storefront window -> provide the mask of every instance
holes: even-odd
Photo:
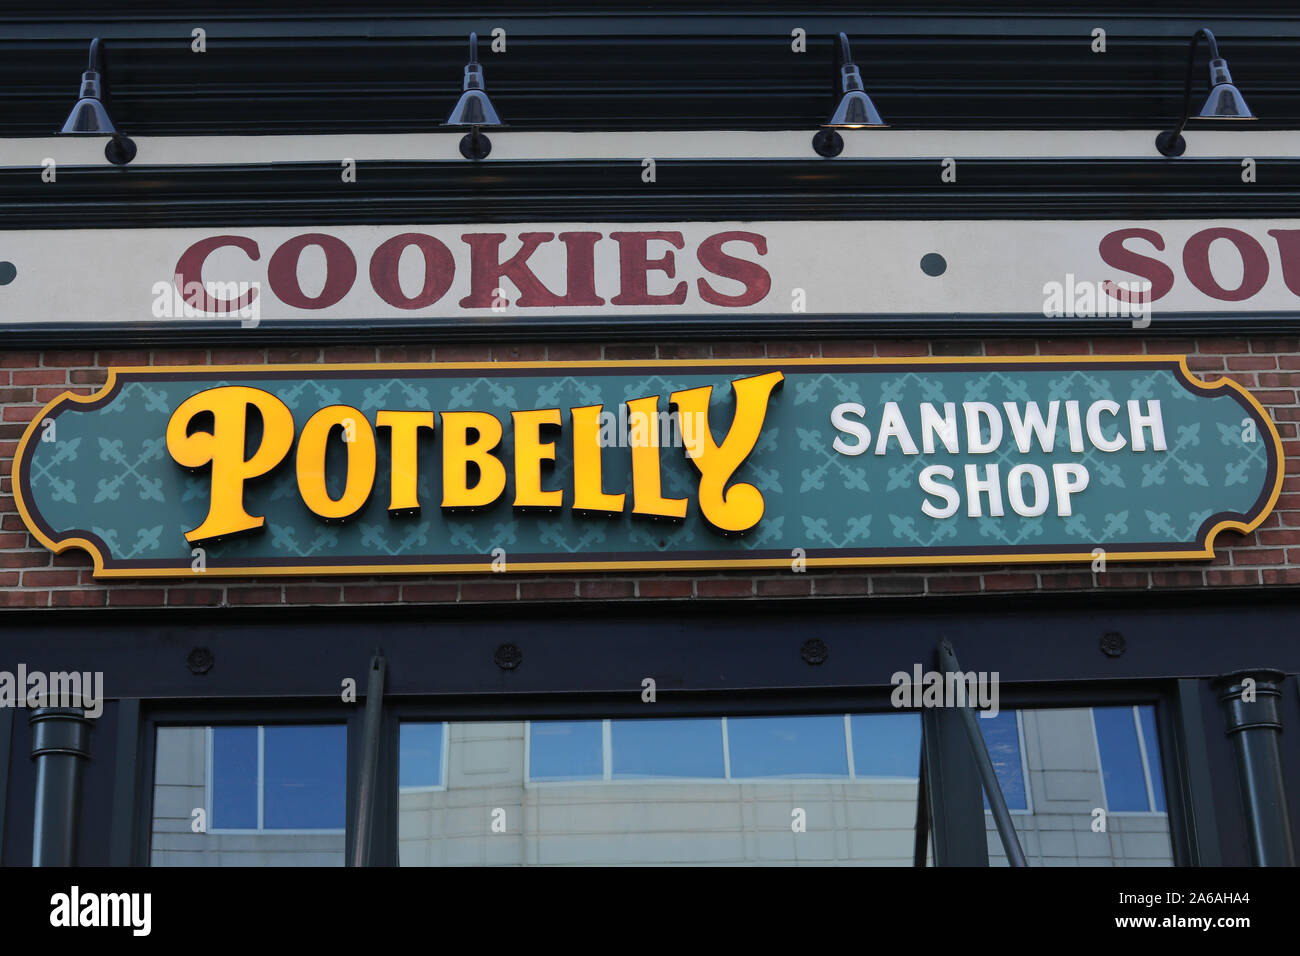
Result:
[[[151,858],[154,865],[342,865],[346,817],[346,726],[341,724],[225,726],[161,727],[157,730]]]
[[[993,720],[979,720],[1025,855],[1031,866],[1169,866],[1173,862],[1154,706],[1133,706],[1005,711]],[[990,815],[986,816],[991,864],[1004,866],[1007,861]],[[1023,761],[1023,773],[1008,772],[1013,764]]]
[[[449,725],[444,790],[400,793],[399,855],[402,865],[508,864],[799,863],[912,865],[920,746],[919,715],[890,714],[462,723]],[[405,781],[425,773],[410,762],[435,758],[430,747],[418,755],[404,743],[399,777]],[[402,741],[420,725],[403,722]]]

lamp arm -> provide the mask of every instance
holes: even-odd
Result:
[[[1175,137],[1182,133],[1190,117],[1191,97],[1197,45],[1200,38],[1205,37],[1210,50],[1211,59],[1217,59],[1219,55],[1215,36],[1209,29],[1201,28],[1194,34],[1190,46],[1188,64],[1185,80],[1185,89],[1184,106],[1182,117],[1174,131]]]
[[[102,68],[101,39],[96,37],[92,39],[89,49],[88,62],[87,70],[91,72],[102,72]]]

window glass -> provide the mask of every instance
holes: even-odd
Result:
[[[1025,782],[1030,812],[1015,812],[1011,818],[1030,866],[1172,866],[1173,859],[1168,817],[1163,813],[1164,794],[1154,722],[1154,707],[1108,706],[1094,708],[1023,709],[1006,715],[1017,717],[1024,742],[1021,774],[1011,774],[999,766],[998,777],[1005,789],[1013,779]],[[990,863],[1004,866],[1007,860],[991,814],[985,814]],[[994,721],[996,733],[985,732],[993,751],[993,739],[1003,737],[1009,749],[1011,734],[996,726],[1003,723],[1002,715]],[[1158,795],[1157,812],[1148,812],[1147,778]],[[1141,744],[1146,746],[1147,762],[1143,762]]]
[[[600,779],[603,775],[603,735],[602,720],[588,721],[535,721],[531,723],[531,739],[529,776],[532,781],[550,781]]]
[[[226,829],[256,829],[259,825],[259,732],[257,727],[223,726],[212,729],[212,802],[210,827]]]
[[[1153,809],[1158,812],[1166,812],[1161,758],[1155,722],[1155,708],[1151,704],[1137,707],[1139,715],[1146,752],[1149,778],[1151,780],[1155,803]]]
[[[1138,741],[1134,710],[1133,706],[1092,708],[1108,811],[1146,811],[1150,808],[1141,751]]]
[[[442,765],[444,732],[445,725],[440,722],[403,722],[399,727],[399,786],[404,788],[437,787],[443,785],[443,769]]]
[[[916,714],[658,718],[572,721],[449,722],[443,789],[399,789],[398,853],[403,866],[506,865],[911,865],[914,851],[921,722]],[[865,739],[852,741],[855,758],[851,774],[846,730]],[[412,780],[405,766],[398,777]]]
[[[347,732],[345,724],[315,724],[309,725],[163,726],[156,730],[150,859],[154,866],[333,866],[343,865],[346,818]]]
[[[919,756],[921,744],[921,721],[919,713],[910,713],[853,715],[850,720],[854,762],[854,772],[856,777],[871,777],[917,779],[919,771]]]
[[[264,829],[315,829],[344,828],[346,823],[346,728],[342,725],[312,725],[308,726],[268,726],[264,728]]]
[[[654,777],[677,778],[724,778],[725,772],[722,726],[721,719],[611,720],[612,776],[617,779]]]
[[[848,777],[847,753],[843,715],[810,715],[805,716],[755,717],[728,718],[727,725],[730,749],[732,778],[797,777]]]
[[[1019,730],[1016,713],[1012,711],[1001,711],[994,717],[988,718],[977,716],[977,723],[982,730],[984,739],[1008,808],[1012,810],[1028,810],[1028,801],[1024,770],[1021,757]],[[985,796],[985,807],[989,806]]]

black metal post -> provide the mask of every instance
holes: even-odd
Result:
[[[967,701],[967,706],[958,707],[963,727],[977,767],[985,794],[1009,864],[1014,867],[1028,866],[1024,855],[982,734],[977,726],[975,714]],[[941,673],[962,674],[950,641],[944,640],[939,643],[938,655]]]
[[[1295,858],[1278,737],[1282,729],[1280,702],[1284,673],[1269,669],[1255,669],[1225,675],[1216,682],[1225,716],[1227,734],[1231,737],[1236,755],[1239,782],[1245,808],[1252,859],[1256,866],[1295,866]]]
[[[350,866],[372,866],[376,794],[378,787],[379,753],[381,738],[383,691],[386,663],[382,655],[376,654],[372,659],[370,665],[363,728],[360,780],[358,790],[356,824],[354,830],[354,843],[350,857]]]
[[[80,707],[40,707],[32,712],[29,721],[33,729],[32,758],[37,764],[32,866],[71,866],[75,863],[77,827],[80,807],[80,785],[83,761],[89,757],[90,722]]]

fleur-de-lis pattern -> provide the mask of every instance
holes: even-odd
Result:
[[[88,531],[103,541],[108,562],[124,567],[189,566],[191,549],[182,532],[201,523],[208,507],[209,477],[180,469],[165,450],[165,427],[174,408],[197,391],[232,383],[266,389],[287,403],[298,429],[325,404],[352,404],[372,420],[379,409],[427,411],[487,410],[502,420],[506,436],[497,452],[512,473],[511,410],[558,407],[562,416],[554,468],[544,472],[544,487],[565,490],[565,508],[547,514],[514,512],[513,476],[497,504],[474,513],[444,513],[439,505],[441,470],[437,431],[420,446],[419,514],[391,517],[387,512],[389,454],[385,433],[378,432],[378,478],[362,513],[342,524],[325,524],[309,512],[298,495],[292,463],[246,486],[246,507],[267,519],[264,532],[206,545],[208,566],[486,563],[498,547],[514,562],[557,560],[617,561],[636,556],[707,560],[792,554],[873,556],[937,550],[947,554],[1006,554],[1025,549],[1085,552],[1091,548],[1192,547],[1213,515],[1246,515],[1261,502],[1274,456],[1270,434],[1243,397],[1231,390],[1201,396],[1187,389],[1168,366],[1037,367],[1008,365],[787,366],[784,387],[773,394],[759,442],[732,480],[753,484],[764,496],[765,514],[758,526],[742,536],[722,536],[702,521],[696,496],[699,474],[680,443],[661,448],[663,497],[687,499],[686,520],[648,520],[631,514],[631,452],[617,424],[603,458],[603,489],[627,494],[626,512],[614,516],[577,514],[568,508],[572,494],[569,408],[602,404],[617,423],[622,402],[657,395],[665,412],[672,391],[712,385],[709,423],[715,442],[726,436],[735,409],[731,381],[772,367],[627,369],[472,371],[303,372],[303,379],[223,373],[208,380],[128,375],[112,400],[87,412],[71,402],[55,409],[57,441],[31,440],[22,473],[31,506],[56,534]],[[1018,402],[1126,400],[1161,400],[1168,451],[1071,452],[1064,409],[1058,419],[1054,453],[1020,453],[1008,429],[998,450],[980,456],[962,452],[905,455],[894,439],[875,455],[880,409],[897,401],[919,445],[919,403]],[[1019,463],[1075,462],[1087,467],[1091,485],[1073,498],[1074,515],[966,517],[963,465],[998,465],[1002,475]],[[929,463],[953,466],[963,505],[955,516],[937,521],[923,514],[919,473]],[[835,450],[831,410],[845,401],[862,404],[873,432],[869,453],[850,457]],[[341,492],[342,474],[330,476],[333,493]]]

